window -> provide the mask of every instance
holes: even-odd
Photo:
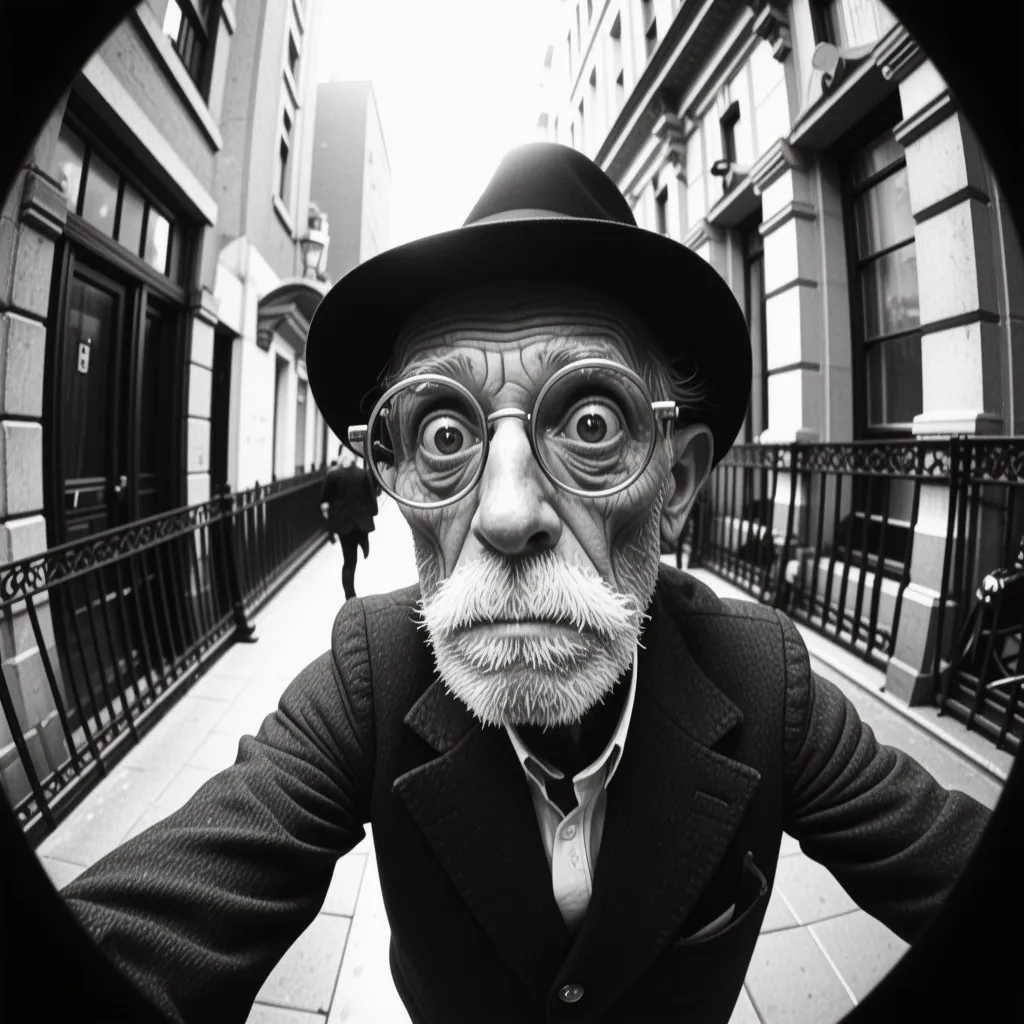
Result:
[[[889,130],[846,160],[843,186],[846,193],[846,226],[851,262],[851,296],[854,331],[854,359],[859,381],[858,431],[870,437],[894,432],[909,433],[914,417],[922,411],[922,362],[915,237],[904,152]]]
[[[288,64],[288,68],[293,80],[297,85],[298,79],[298,70],[300,53],[294,33],[289,30],[288,43],[288,55],[287,60]]]
[[[578,2],[575,9],[576,27],[576,37],[577,49],[582,49],[583,41],[581,25],[581,14],[579,2]]]
[[[648,61],[658,46],[658,32],[653,0],[642,0],[642,12],[645,41],[645,51]]]
[[[656,225],[657,233],[668,236],[667,204],[668,198],[668,193],[667,186],[660,188],[655,197]]]
[[[60,129],[56,149],[57,172],[68,210],[161,274],[176,282],[181,282],[183,240],[182,227],[165,211],[160,210],[118,166],[66,121]]]
[[[581,100],[578,108],[579,122],[579,147],[582,152],[586,152],[585,116],[585,101]]]
[[[290,183],[290,159],[292,148],[293,114],[287,102],[283,109],[278,151],[278,169],[276,191],[278,198],[288,206]]]
[[[168,0],[163,23],[163,30],[204,99],[208,96],[210,66],[212,62],[212,28],[216,23],[214,15],[219,13],[219,4],[212,0]]]
[[[740,118],[740,108],[738,100],[733,100],[720,118],[720,129],[722,158],[728,161],[730,165],[735,165],[737,161],[736,136],[736,127]],[[723,190],[725,190],[725,179],[723,179]]]
[[[592,21],[593,17],[593,0],[587,0],[587,17],[588,25]]]
[[[841,48],[851,48],[878,41],[897,21],[888,8],[876,0],[818,0],[811,6],[815,19],[816,36],[821,41],[828,41]]]
[[[553,141],[558,142],[560,141],[559,134],[559,119],[558,115],[555,115],[553,123],[553,131],[552,135]]]
[[[622,46],[621,14],[617,14],[613,22],[610,32],[610,68],[614,84],[614,102],[616,112],[621,109],[625,99],[624,78],[624,70]]]
[[[572,78],[573,72],[573,54],[571,38],[571,32],[568,33],[566,38],[567,50],[567,63],[570,79]]]

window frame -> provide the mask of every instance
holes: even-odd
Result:
[[[204,102],[209,102],[218,25],[221,14],[222,0],[207,0],[208,4],[204,21],[204,16],[196,0],[167,0],[168,6],[173,3],[178,8],[183,24],[187,24],[194,40],[198,41],[203,48],[198,68],[193,68],[182,52],[180,31],[178,40],[172,39],[164,30],[167,14],[167,7],[164,13],[164,20],[161,24],[161,29],[190,79],[196,87]]]
[[[892,341],[924,337],[922,324],[867,338],[863,306],[863,268],[885,255],[914,244],[916,255],[916,235],[910,240],[886,247],[866,257],[861,256],[858,243],[855,208],[855,202],[872,188],[906,167],[905,151],[900,157],[855,186],[850,184],[849,164],[851,159],[878,142],[898,124],[901,116],[898,93],[891,98],[852,131],[837,153],[839,167],[849,296],[851,360],[853,392],[853,426],[855,439],[866,440],[900,439],[912,437],[912,422],[903,424],[871,424],[870,419],[868,377],[868,350]]]

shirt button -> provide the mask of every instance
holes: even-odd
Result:
[[[568,841],[572,840],[576,833],[576,826],[571,825],[562,830],[562,836],[563,840]]]
[[[560,989],[558,993],[559,999],[566,1003],[576,1003],[583,997],[584,989],[582,985],[578,984],[567,984]]]

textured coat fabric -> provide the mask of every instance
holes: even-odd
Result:
[[[415,618],[418,588],[347,602],[335,621],[331,650],[300,673],[255,737],[242,738],[236,763],[205,784],[185,807],[112,852],[62,891],[68,903],[114,960],[175,1021],[243,1023],[263,980],[321,908],[336,860],[360,841],[371,821],[384,899],[392,931],[391,966],[397,987],[415,1024],[666,1021],[725,1024],[737,999],[769,899],[783,829],[800,841],[804,853],[827,866],[857,904],[912,942],[951,889],[984,828],[989,812],[969,796],[943,789],[907,754],[880,745],[838,689],[812,675],[802,638],[784,615],[755,603],[724,601],[684,574],[663,566],[643,640],[629,741],[609,792],[606,822],[590,906],[579,934],[570,937],[558,911],[527,785],[504,730],[481,727],[439,681]],[[726,929],[704,939],[688,938],[734,903],[736,912]],[[582,999],[566,1004],[557,993],[566,984],[583,986]]]
[[[328,528],[340,537],[351,536],[365,536],[375,529],[374,518],[379,510],[371,481],[367,472],[355,465],[346,467],[338,465],[329,471],[324,481],[321,496],[321,503],[328,503]]]

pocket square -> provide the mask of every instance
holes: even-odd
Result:
[[[731,905],[721,914],[689,936],[686,936],[687,940],[693,940],[706,938],[711,936],[724,929],[731,921],[735,913],[735,904]]]

